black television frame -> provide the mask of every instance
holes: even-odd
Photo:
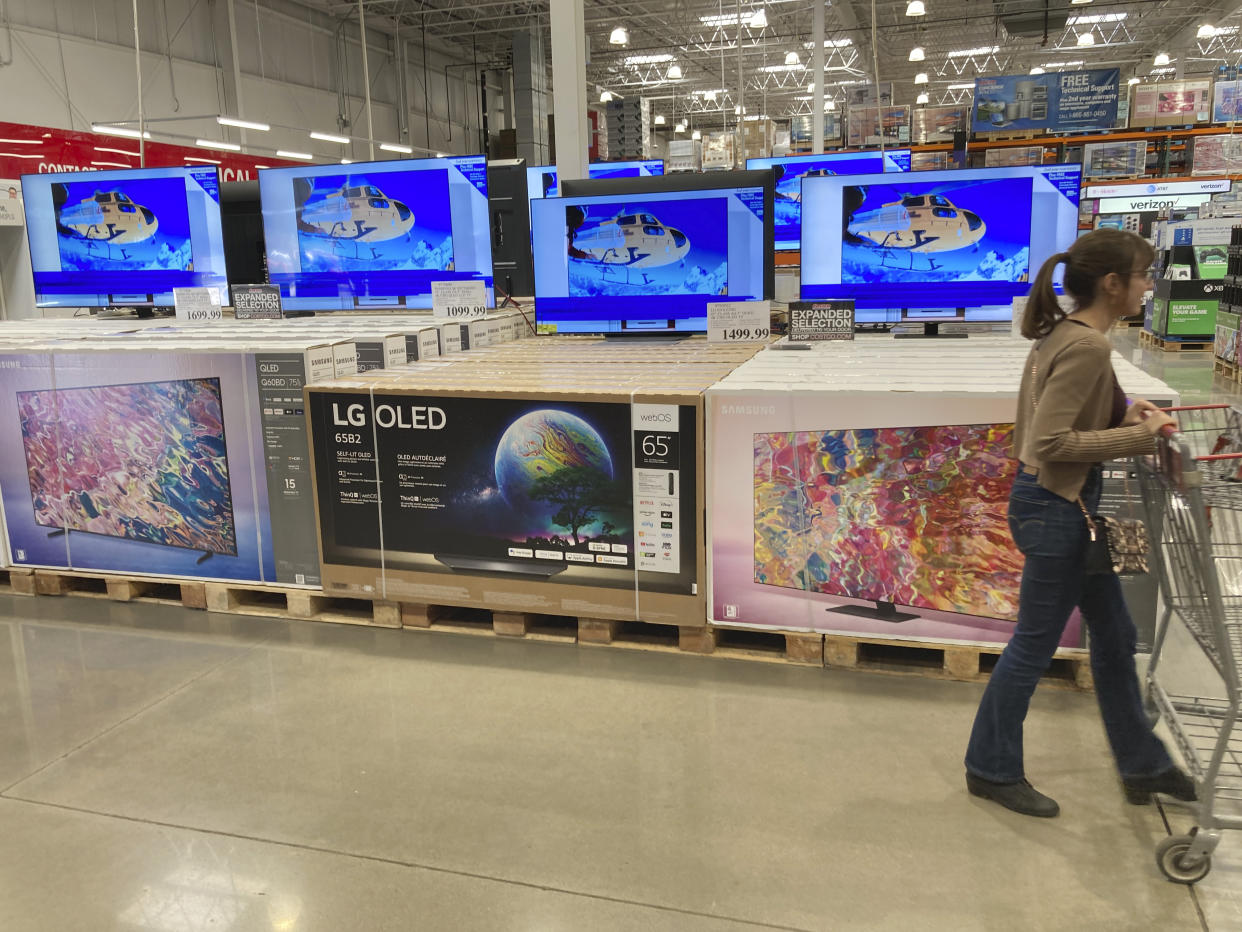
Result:
[[[559,180],[560,197],[612,196],[621,197],[640,194],[658,194],[754,187],[762,187],[764,192],[763,299],[773,300],[775,296],[774,205],[775,176],[771,169],[754,170],[715,171],[707,173],[677,173],[660,176],[608,179],[591,179]]]

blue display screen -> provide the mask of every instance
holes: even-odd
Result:
[[[664,174],[664,160],[654,160],[626,161],[591,163],[588,167],[588,178],[593,179],[602,179],[659,176]],[[527,166],[528,199],[532,199],[557,196],[559,192],[557,170],[555,166]]]
[[[627,195],[540,199],[532,202],[532,229],[534,248],[536,314],[541,332],[705,331],[707,303],[716,300],[761,300],[764,290],[764,197],[762,187]]]
[[[26,175],[21,178],[37,304],[41,307],[99,307],[111,305],[156,306],[173,305],[173,288],[206,287],[219,289],[219,296],[227,300],[227,281],[222,234],[217,168],[211,166]]]
[[[1055,165],[924,172],[907,176],[816,176],[803,181],[802,300],[853,298],[857,308],[880,311],[909,308],[998,308],[1029,292],[1030,282],[1045,260],[1074,242],[1078,219],[1078,187],[1081,165]],[[859,321],[892,319],[889,314],[859,314]]]
[[[746,166],[748,170],[772,168],[775,176],[774,229],[775,249],[793,251],[800,249],[801,229],[802,178],[823,175],[850,175],[883,172],[909,172],[911,150],[895,150],[792,156],[747,159]]]
[[[478,156],[260,170],[259,179],[270,283],[279,285],[285,310],[341,310],[359,308],[431,308],[431,283],[438,281],[480,280],[486,284],[491,302],[492,273],[485,158]]]

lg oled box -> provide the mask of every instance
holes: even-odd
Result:
[[[540,333],[689,333],[706,331],[708,302],[756,300],[771,296],[771,182],[768,173],[740,172],[737,187],[706,187],[719,179],[685,182],[675,176],[646,182],[666,182],[659,190],[635,184],[630,194],[624,182],[613,182],[615,193],[541,199],[532,203],[537,319]],[[586,188],[607,191],[606,182],[585,182]]]
[[[808,301],[852,298],[861,321],[894,319],[888,312],[910,311],[913,318],[923,309],[946,310],[967,320],[1009,320],[1013,298],[1028,294],[1032,278],[1048,257],[1069,247],[1077,235],[1080,165],[1049,165],[919,173],[915,175],[817,176],[802,179],[801,299]]]
[[[824,175],[872,174],[879,172],[909,172],[911,168],[911,151],[906,149],[880,151],[755,158],[746,159],[746,168],[750,170],[770,169],[774,172],[775,195],[774,208],[775,212],[774,223],[775,249],[781,251],[795,251],[800,248],[801,234],[801,184],[803,178]]]
[[[227,301],[227,277],[222,232],[218,172],[214,166],[186,168],[163,168],[28,175],[21,178],[37,304],[42,307],[172,306],[174,288],[215,287]]]
[[[280,286],[284,310],[347,310],[369,308],[430,308],[432,281],[482,281],[492,303],[492,264],[485,160],[484,156],[262,169],[259,174],[269,281]]]
[[[695,394],[634,403],[605,396],[566,393],[553,398],[472,396],[404,389],[389,378],[367,386],[360,380],[308,392],[325,589],[386,599],[609,618],[636,618],[666,622],[698,611],[697,515],[702,505],[698,481],[699,407]]]

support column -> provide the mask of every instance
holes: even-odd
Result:
[[[585,73],[587,54],[583,0],[550,0],[553,76],[553,107],[555,118],[556,159],[559,180],[587,178],[588,148],[587,91]]]
[[[526,159],[529,166],[544,165],[551,163],[547,125],[547,79],[545,49],[539,29],[535,27],[528,31],[515,33],[512,39],[513,79],[513,96],[512,125],[516,131],[517,157]]]
[[[814,87],[812,105],[812,153],[821,154],[824,150],[824,132],[825,122],[824,117],[825,53],[824,49],[825,35],[825,12],[826,0],[817,0],[814,8],[812,38],[814,45],[812,60],[812,65],[814,76]]]
[[[371,92],[371,79],[369,67],[367,32],[366,28],[365,9],[363,0],[358,0],[357,6],[359,18],[359,27],[365,106],[367,122],[367,133],[370,159],[375,160],[375,143],[373,125],[373,112]]]

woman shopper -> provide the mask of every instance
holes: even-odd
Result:
[[[1031,290],[1022,324],[1022,335],[1035,341],[1023,371],[1014,434],[1014,452],[1020,462],[1009,503],[1009,525],[1016,544],[1026,559],[1021,584],[1017,625],[993,672],[978,709],[965,758],[968,791],[1023,814],[1050,818],[1060,813],[1058,803],[1031,787],[1023,767],[1023,724],[1035,686],[1050,663],[1072,610],[1078,606],[1088,629],[1091,664],[1100,711],[1128,801],[1137,804],[1149,802],[1153,791],[1192,801],[1196,791],[1190,778],[1174,765],[1163,743],[1155,736],[1144,711],[1135,665],[1136,633],[1116,574],[1087,575],[1085,563],[1089,534],[1085,512],[1095,513],[1101,493],[1101,461],[1153,452],[1157,432],[1174,421],[1148,401],[1128,403],[1112,369],[1108,331],[1117,320],[1134,312],[1150,283],[1154,249],[1138,235],[1110,228],[1093,231],[1044,263]],[[1052,283],[1056,266],[1065,265],[1065,289],[1077,306],[1068,316],[1060,307]]]

